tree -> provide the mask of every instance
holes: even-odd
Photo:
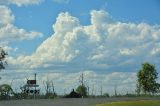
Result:
[[[82,97],[87,97],[87,88],[83,85],[81,85],[77,87],[76,92],[80,94]]]
[[[77,87],[76,92],[78,93],[83,97],[87,97],[87,88],[84,83],[84,75],[83,72],[80,76],[79,83],[80,81],[80,85]]]
[[[7,54],[0,46],[0,70],[3,69],[5,69],[5,66],[4,65],[6,64],[5,59]]]
[[[145,94],[147,93],[151,93],[153,94],[158,92],[160,85],[160,84],[157,83],[156,80],[158,78],[158,74],[155,68],[155,66],[147,62],[143,64],[142,63],[142,67],[139,71],[137,75],[138,79],[137,83],[138,87],[137,85],[138,88],[137,89],[144,92]]]
[[[43,82],[46,92],[45,96],[47,97],[45,98],[53,98],[57,97],[57,93],[55,92],[54,87],[53,81],[50,81],[47,76],[47,81],[45,81]]]
[[[139,97],[141,90],[141,88],[138,82],[136,85],[136,90],[135,91]]]
[[[2,84],[4,85],[0,85],[0,95],[1,99],[9,99],[9,96],[14,93],[13,92],[13,91],[10,85],[6,84]]]

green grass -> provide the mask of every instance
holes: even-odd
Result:
[[[109,103],[103,104],[99,104],[95,106],[160,106],[160,100],[142,100],[140,101],[130,101],[116,102]]]

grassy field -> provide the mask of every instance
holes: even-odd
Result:
[[[103,104],[95,105],[98,106],[160,106],[160,100],[142,100],[140,101],[130,101],[118,102],[114,102]]]

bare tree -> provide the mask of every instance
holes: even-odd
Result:
[[[0,48],[0,70],[3,69],[5,69],[5,64],[7,64],[5,60],[7,54],[2,48],[1,46]]]
[[[5,69],[5,64],[7,64],[7,62],[5,60],[7,54],[0,46],[0,70]],[[0,78],[1,80],[1,76]]]
[[[47,98],[51,98],[49,97],[53,98],[58,95],[55,93],[54,85],[53,81],[49,80],[47,76],[47,80],[45,81],[43,81],[44,87],[45,87],[46,95]]]

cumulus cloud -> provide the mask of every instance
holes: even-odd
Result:
[[[23,5],[28,6],[26,5],[38,4],[43,1],[45,0],[1,0],[0,3],[1,5],[5,5],[14,4],[18,6],[22,6]]]
[[[0,14],[0,27],[4,25],[6,25],[13,22],[15,18],[11,11],[8,7],[4,6],[0,6],[0,11],[1,9]]]
[[[34,31],[31,31],[29,32],[22,28],[19,28],[13,25],[14,19],[15,21],[15,16],[13,15],[11,10],[8,7],[4,6],[0,6],[0,41],[3,42],[19,40],[29,40],[39,36],[42,36],[42,33]]]
[[[114,20],[109,14],[109,13],[103,10],[98,11],[94,10],[90,12],[91,16],[91,24],[86,26],[81,25],[78,18],[72,16],[67,12],[59,14],[53,27],[54,32],[52,36],[45,40],[37,49],[32,55],[28,56],[20,56],[16,58],[11,58],[10,56],[9,61],[14,65],[20,66],[20,68],[25,67],[32,69],[44,69],[42,68],[52,69],[53,67],[57,69],[69,71],[79,71],[83,69],[102,71],[137,71],[141,63],[148,61],[154,64],[158,64],[159,55],[160,47],[159,43],[160,39],[160,25],[150,25],[146,23],[126,23]],[[19,64],[16,62],[19,61]]]

